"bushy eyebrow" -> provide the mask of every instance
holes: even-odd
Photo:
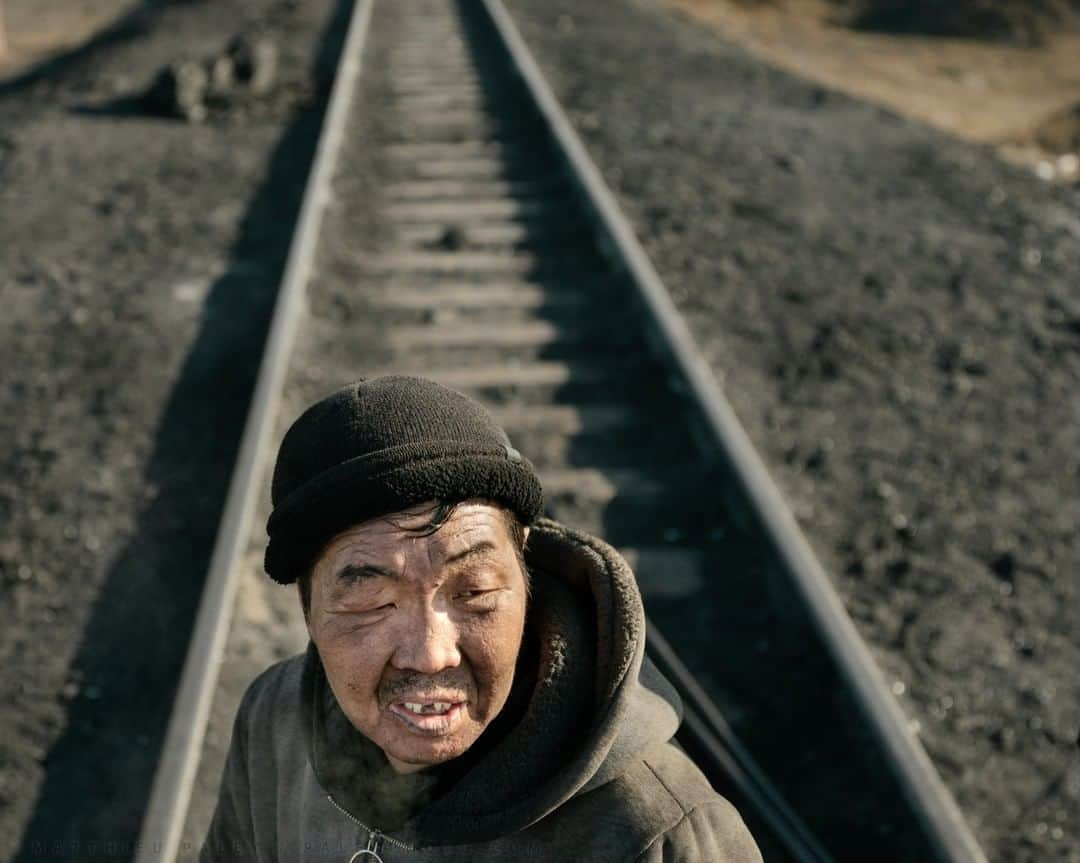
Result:
[[[398,580],[402,577],[395,572],[373,564],[359,564],[347,563],[336,574],[335,583],[342,586],[380,577]]]
[[[350,588],[377,578],[385,578],[400,582],[404,577],[399,573],[375,564],[366,564],[347,563],[336,572],[331,590],[332,597],[340,597]],[[492,541],[483,540],[445,558],[443,562],[444,566],[457,566],[472,559],[492,555],[499,550]]]
[[[482,540],[474,545],[455,553],[444,559],[444,565],[448,566],[455,565],[476,557],[486,556],[498,551],[496,545],[490,541],[486,540]]]
[[[338,570],[328,588],[328,599],[331,603],[342,601],[351,595],[353,589],[362,584],[370,582],[377,578],[384,578],[399,580],[401,576],[388,569],[372,564],[358,564],[348,563]]]

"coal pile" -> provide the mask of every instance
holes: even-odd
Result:
[[[983,38],[1029,44],[1039,44],[1050,31],[1071,21],[1075,23],[1080,7],[1078,0],[956,0],[946,3],[930,0],[842,0],[850,25],[858,29],[903,34],[916,34],[968,38]]]
[[[182,119],[189,122],[202,122],[214,111],[229,111],[271,93],[278,76],[278,47],[270,37],[251,37],[239,35],[231,40],[223,52],[203,60],[184,59],[169,64],[160,70],[139,101],[141,108],[148,114]]]

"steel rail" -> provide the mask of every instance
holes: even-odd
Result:
[[[330,196],[330,184],[341,147],[370,20],[373,0],[355,0],[291,245],[225,505],[176,699],[140,832],[136,863],[155,863],[176,859],[235,601],[240,559],[247,545],[280,396],[314,258],[319,226]]]
[[[884,681],[869,650],[728,401],[662,281],[552,91],[501,0],[480,0],[569,168],[611,263],[626,272],[634,283],[657,329],[657,345],[669,367],[685,384],[707,424],[707,429],[726,459],[732,475],[761,526],[783,570],[803,602],[834,663],[856,697],[872,733],[887,756],[905,796],[922,825],[939,859],[948,863],[986,863],[986,858],[958,807]]]

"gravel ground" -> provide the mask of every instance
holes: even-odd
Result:
[[[977,150],[783,75],[644,1],[510,0],[526,36],[636,226],[879,659],[992,859],[1080,861],[1075,835],[1080,786],[1074,748],[1080,719],[1076,632],[1077,401],[1080,307],[1074,294],[1080,268],[1080,194],[1046,188]],[[333,0],[192,0],[152,4],[119,33],[30,80],[0,86],[0,230],[7,241],[0,265],[0,444],[0,595],[7,623],[0,641],[0,825],[0,857],[36,859],[50,841],[83,840],[47,850],[85,858],[90,840],[123,842],[135,834],[165,724],[317,125],[329,65],[311,68]],[[214,112],[204,125],[141,116],[129,103],[166,61],[215,52],[235,33],[268,28],[283,52],[282,83],[264,100]]]
[[[341,4],[330,0],[151,1],[101,41],[0,89],[0,307],[0,460],[0,594],[5,624],[0,640],[0,858],[129,856],[156,762],[268,321],[334,63]],[[165,63],[218,53],[233,35],[267,34],[280,49],[277,81],[268,95],[232,98],[198,125],[142,113],[135,101]]]
[[[606,178],[615,190],[717,373],[935,761],[992,860],[1079,860],[1080,767],[1075,756],[1080,719],[1078,620],[1080,544],[1074,527],[1080,512],[1080,404],[1075,397],[1080,370],[1080,189],[1047,187],[975,148],[769,68],[648,0],[509,0],[511,12]]]

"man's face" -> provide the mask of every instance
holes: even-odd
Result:
[[[459,504],[442,527],[428,536],[415,533],[432,517],[429,504],[355,526],[335,537],[323,550],[312,571],[308,627],[336,699],[353,725],[382,749],[397,772],[410,772],[455,758],[467,750],[502,709],[509,694],[524,627],[526,604],[526,580],[502,513],[495,506],[479,503]]]

